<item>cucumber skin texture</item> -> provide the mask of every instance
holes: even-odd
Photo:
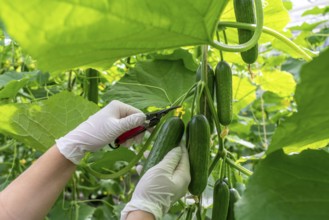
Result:
[[[228,212],[230,197],[229,187],[228,187],[227,183],[221,180],[217,180],[214,186],[213,197],[213,203],[212,216],[212,220],[226,220],[228,215]]]
[[[182,120],[178,117],[174,116],[167,119],[162,126],[159,131],[159,132],[148,157],[144,164],[143,169],[141,173],[142,175],[149,169],[160,162],[169,151],[178,146],[181,140],[184,133],[184,124]]]
[[[225,126],[229,125],[231,123],[233,114],[232,111],[232,101],[233,97],[232,90],[232,73],[229,64],[224,61],[220,61],[217,65],[215,70],[216,88],[217,108],[217,112],[219,120],[220,123]]]
[[[253,0],[235,0],[233,1],[234,5],[234,8],[236,20],[238,22],[246,23],[255,24],[255,16],[254,11]],[[255,45],[255,46],[246,51],[240,53],[242,58],[245,63],[250,64],[254,63],[257,59],[258,55],[258,44]],[[238,33],[239,41],[240,44],[244,43],[248,41],[252,38],[254,31],[250,30],[242,29],[238,29]]]
[[[197,196],[201,195],[207,185],[208,177],[208,167],[210,147],[210,130],[209,125],[207,119],[204,115],[199,114],[192,117],[193,118],[189,121],[188,128],[188,132],[187,136],[188,138],[187,145],[189,156],[190,165],[191,181],[188,187],[190,193]]]
[[[206,116],[207,119],[210,127],[210,131],[212,132],[214,127],[214,124],[210,108],[208,104],[207,105],[207,100],[206,95],[204,90],[200,98],[200,113]],[[213,68],[208,64],[207,65],[207,86],[210,92],[212,99],[214,99],[215,78],[215,76]],[[196,80],[197,82],[201,80],[201,65],[200,65],[196,73]]]
[[[229,200],[229,204],[228,211],[227,220],[235,220],[234,211],[234,205],[240,198],[239,192],[236,189],[232,188],[230,189],[229,190],[229,195],[230,193]]]

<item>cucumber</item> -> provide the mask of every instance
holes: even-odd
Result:
[[[229,206],[230,196],[229,188],[226,182],[221,180],[217,180],[214,186],[213,197],[213,203],[212,216],[212,220],[226,220],[226,219],[228,215],[228,210]]]
[[[234,8],[236,20],[238,22],[254,24],[255,22],[255,18],[253,0],[235,0],[233,2],[234,4]],[[253,63],[257,60],[258,54],[258,44],[255,45],[255,46],[248,50],[243,52],[241,52],[241,56],[244,62],[248,64],[252,64]],[[240,44],[244,43],[248,41],[252,38],[254,31],[250,30],[242,29],[238,29],[238,33],[239,41]]]
[[[148,157],[143,166],[142,172],[141,173],[142,175],[149,169],[160,162],[169,151],[178,146],[182,138],[184,131],[184,124],[182,120],[178,117],[174,116],[167,119],[164,123],[160,129],[153,146]]]
[[[226,126],[230,124],[232,120],[232,97],[232,74],[231,69],[228,63],[224,61],[220,61],[217,65],[215,71],[216,94],[217,102],[217,112],[219,120],[219,121],[222,125]]]
[[[188,139],[187,143],[187,147],[189,154],[191,181],[188,187],[189,191],[192,195],[198,196],[202,194],[207,184],[208,176],[208,165],[210,150],[210,130],[209,125],[207,119],[204,115],[199,114],[192,117],[193,118],[189,121],[188,128],[188,133],[187,135]]]
[[[200,98],[200,114],[201,114],[205,115],[208,121],[210,127],[210,131],[212,132],[214,127],[214,123],[212,117],[212,116],[209,105],[207,104],[207,100],[206,95],[204,90]],[[212,99],[214,98],[215,77],[215,75],[212,67],[210,66],[212,65],[207,64],[207,84],[206,84],[210,92]],[[196,81],[202,80],[201,79],[201,74],[202,70],[201,65],[200,65],[196,73]]]
[[[97,104],[98,104],[98,80],[99,74],[98,76],[98,71],[94,69],[89,69],[85,72],[87,72],[88,83],[88,91],[87,96],[88,94],[88,100],[93,102]]]
[[[230,193],[229,200],[229,204],[228,211],[227,220],[233,220],[235,219],[234,214],[234,206],[235,202],[237,202],[240,198],[239,192],[236,189],[232,188],[230,189],[229,190],[229,195]]]

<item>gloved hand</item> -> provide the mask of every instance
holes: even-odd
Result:
[[[190,169],[188,155],[187,151],[185,147],[176,147],[167,154],[161,162],[147,171],[140,180],[136,187],[131,200],[121,212],[121,220],[125,220],[129,212],[136,210],[143,210],[152,213],[156,219],[160,219],[166,213],[167,213],[171,205],[186,194],[191,177],[190,176]]]
[[[113,142],[118,136],[127,131],[143,124],[146,118],[145,114],[139,110],[131,106],[118,101],[113,101],[91,116],[84,122],[79,125],[73,130],[64,136],[56,140],[56,143],[59,150],[65,157],[73,162],[73,163],[78,164],[83,157],[86,151],[96,151],[109,143]]]

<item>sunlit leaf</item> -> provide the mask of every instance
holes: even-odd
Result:
[[[233,100],[234,98],[233,105],[233,110],[234,114],[238,114],[242,109],[246,107],[253,102],[256,98],[256,86],[252,85],[250,81],[247,77],[242,78],[235,76],[233,76]]]
[[[269,71],[264,70],[261,74],[255,78],[255,81],[263,90],[272,92],[282,97],[290,96],[294,93],[296,85],[296,81],[295,83],[293,76],[290,73],[282,71],[277,70]]]
[[[80,1],[64,0],[50,0],[46,1],[36,0],[25,1],[21,0],[1,0],[0,15],[7,31],[29,54],[36,58],[41,69],[48,71],[61,70],[80,67],[109,68],[116,59],[145,52],[188,45],[206,44],[212,41],[212,36],[218,19],[228,0],[189,0],[185,1],[165,0],[154,1],[150,0],[142,1],[136,0],[124,1],[118,0],[100,1],[84,0]]]

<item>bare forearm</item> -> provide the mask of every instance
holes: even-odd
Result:
[[[139,210],[135,211],[133,211],[129,213],[126,219],[127,220],[155,220],[154,215],[148,212],[143,211]]]
[[[56,146],[53,146],[43,155],[36,161],[23,173],[17,178],[6,188],[0,193],[0,211],[2,208],[4,212],[0,212],[0,219],[3,214],[7,212],[8,218],[32,220],[43,219],[50,209],[75,171],[76,167],[73,163],[65,158],[58,150]]]

